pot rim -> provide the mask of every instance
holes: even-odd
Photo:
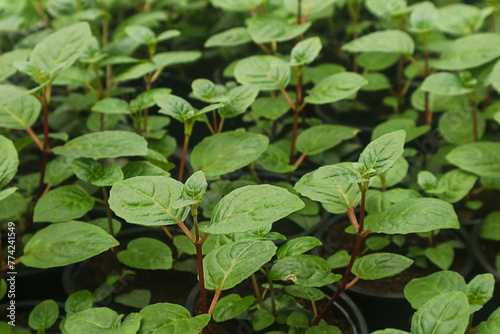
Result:
[[[474,255],[472,250],[470,246],[472,237],[463,229],[451,229],[451,231],[457,234],[464,242],[466,246],[466,250],[467,254],[466,261],[464,266],[458,273],[462,275],[465,279],[471,272],[474,265]],[[346,291],[349,293],[353,293],[359,295],[367,296],[375,298],[380,298],[390,300],[406,300],[404,292],[399,293],[391,292],[384,292],[375,290],[371,290],[359,287],[359,286],[354,285]],[[330,228],[333,224],[337,223],[339,219],[334,221],[330,221],[327,225],[322,226],[315,235],[318,239],[322,240],[322,236],[328,228]],[[312,253],[317,256],[320,256],[320,248],[315,248]]]
[[[476,259],[479,263],[482,268],[490,273],[494,275],[496,282],[500,282],[500,273],[487,261],[482,252],[479,246],[479,234],[485,220],[482,220],[481,222],[475,225],[472,234],[470,242],[471,248],[474,255]]]

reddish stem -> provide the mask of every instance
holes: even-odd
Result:
[[[190,136],[191,135],[187,134],[185,136],[181,161],[179,169],[178,181],[182,182],[183,181],[183,177],[185,161],[187,152],[187,150]]]

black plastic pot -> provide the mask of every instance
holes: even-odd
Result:
[[[370,290],[354,285],[346,292],[360,308],[366,318],[370,331],[380,330],[387,328],[395,328],[410,331],[411,317],[415,311],[410,305],[405,298],[404,293],[398,293]],[[470,248],[471,247],[467,247],[467,258],[464,266],[459,273],[464,277],[468,277],[470,274],[474,265],[474,257]],[[330,228],[334,223],[339,222],[339,218],[321,227],[315,235],[321,240],[324,240],[323,236],[326,230]],[[465,230],[454,230],[459,239],[468,245],[470,240],[469,235]],[[319,247],[312,251],[316,256],[321,256]]]
[[[500,283],[500,274],[487,260],[484,256],[480,248],[479,241],[480,243],[479,237],[483,222],[478,223],[480,224],[476,224],[473,230],[470,242],[472,251],[477,261],[481,267],[483,269],[487,272],[493,274],[497,282]]]
[[[368,334],[369,332],[364,316],[354,301],[345,294],[341,294],[332,307],[336,308],[345,318],[351,326],[353,334]],[[230,333],[221,333],[219,334],[248,333],[254,333],[251,322],[242,319],[238,319],[238,326]],[[187,300],[185,306],[191,313],[194,317],[194,305],[196,300],[198,299],[200,290],[198,285],[196,285],[189,295]],[[330,291],[324,294],[328,300],[336,289],[333,287],[326,287]],[[328,319],[326,319],[328,323]]]

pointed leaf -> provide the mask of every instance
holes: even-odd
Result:
[[[297,255],[305,253],[314,248],[323,245],[321,241],[315,237],[309,236],[304,236],[306,237],[301,237],[293,239],[287,242],[278,249],[277,256],[278,260],[286,257],[291,256]]]
[[[75,313],[88,309],[92,308],[92,294],[87,290],[79,290],[68,297],[65,303],[65,307],[66,317],[68,317]]]
[[[327,77],[317,84],[315,85],[313,89],[309,91],[309,95],[305,99],[306,102],[313,104],[324,104],[336,102],[353,96],[359,89],[369,82],[359,74],[347,72],[335,74]]]
[[[269,185],[251,185],[239,188],[226,195],[215,207],[212,213],[211,224],[201,224],[200,229],[206,233],[222,234],[251,231],[259,229],[287,216],[291,213],[302,209],[304,206],[303,202],[295,195],[291,194],[288,190],[280,187]]]
[[[431,247],[424,250],[424,254],[430,261],[443,270],[448,270],[452,264],[454,259],[454,250],[452,246],[448,244],[440,244],[435,247]]]
[[[276,16],[269,14],[263,14],[246,20],[246,24],[248,28],[248,32],[255,43],[260,43],[281,42],[290,40],[304,33],[310,26],[310,22],[302,24],[293,24]]]
[[[0,190],[4,187],[10,182],[17,172],[17,170],[19,163],[18,154],[16,149],[12,141],[3,136],[0,135]]]
[[[364,280],[373,280],[395,276],[411,266],[413,264],[413,260],[397,254],[387,253],[376,253],[374,254],[366,255],[360,258],[356,259],[352,268],[352,272]]]
[[[236,79],[239,83],[254,86],[263,91],[267,91],[276,90],[280,88],[286,88],[290,80],[291,72],[288,63],[274,56],[252,56],[239,61],[236,66],[234,73]]]
[[[445,158],[454,165],[464,170],[483,177],[498,177],[500,174],[500,143],[488,142],[479,142],[462,145],[452,150]]]
[[[153,58],[153,63],[160,67],[165,67],[182,64],[190,63],[194,62],[202,57],[202,53],[197,51],[172,51],[170,52],[165,52],[156,54]]]
[[[137,308],[142,309],[149,305],[151,297],[151,293],[149,290],[139,289],[135,289],[128,293],[124,293],[115,297],[114,300],[115,302],[123,305]]]
[[[67,318],[64,324],[64,328],[68,333],[77,334],[103,333],[110,334],[122,334],[137,333],[137,332],[141,326],[141,316],[136,313],[132,313],[120,324],[123,315],[119,315],[114,311],[108,308],[92,308],[74,314]]]
[[[247,132],[227,131],[227,132],[216,134],[210,137],[203,139],[193,150],[191,156],[191,163],[194,169],[204,171],[205,175],[210,178],[232,172],[249,164],[254,161],[267,149],[268,139],[266,136]]]
[[[297,138],[297,149],[301,152],[307,153],[307,155],[313,155],[321,153],[336,146],[343,141],[354,137],[359,131],[358,129],[337,125],[316,125],[300,133],[300,134]]]
[[[442,200],[430,198],[417,198],[403,201],[395,204],[389,209],[379,215],[373,222],[369,224],[369,229],[374,232],[378,233],[395,234],[403,234],[425,232],[439,229],[454,228],[456,229],[460,228],[457,216],[452,205]]]
[[[467,298],[463,292],[459,291],[452,291],[435,297],[430,300],[421,307],[418,310],[413,317],[411,326],[413,334],[446,333],[461,333],[465,332],[469,321],[470,309]]]
[[[54,224],[49,226],[39,231],[29,240],[24,249],[24,256],[21,257],[21,262],[27,266],[39,268],[48,268],[62,266],[78,262],[94,256],[120,244],[116,240],[100,228],[92,225],[80,222],[66,222],[68,223]]]
[[[143,156],[147,154],[147,143],[145,139],[134,133],[125,131],[104,131],[100,132],[86,134],[69,141],[63,146],[54,147],[54,153],[76,158],[113,158],[125,156]]]
[[[100,113],[109,114],[130,114],[131,110],[127,102],[121,99],[115,98],[106,98],[97,102],[91,109],[91,111]]]
[[[412,55],[414,51],[414,43],[412,38],[405,32],[398,30],[386,30],[368,34],[363,36],[348,43],[343,46],[342,49],[349,52],[375,52],[398,53],[406,55]]]
[[[28,321],[29,325],[32,329],[44,331],[42,330],[52,327],[55,323],[59,314],[59,310],[58,306],[56,302],[52,300],[46,300],[39,304],[30,312]]]
[[[245,311],[250,308],[254,302],[255,298],[252,296],[247,296],[242,298],[237,294],[230,294],[220,299],[217,303],[214,309],[213,315],[213,319],[217,322],[221,322],[229,320],[235,318]]]
[[[257,271],[261,266],[270,261],[276,252],[276,247],[272,241],[242,240],[223,245],[213,250],[207,254],[203,261],[205,277],[205,287],[210,290],[226,290],[232,288]]]
[[[291,52],[291,57],[290,66],[303,66],[307,65],[311,63],[316,59],[320,52],[322,48],[321,41],[319,37],[314,37],[303,40],[295,45]]]
[[[109,203],[112,210],[120,217],[130,223],[151,226],[172,225],[184,220],[188,213],[189,208],[173,209],[171,204],[181,197],[183,189],[183,184],[173,179],[162,176],[140,176],[127,179],[117,183],[111,188]]]
[[[365,173],[374,170],[374,175],[379,175],[387,171],[403,153],[406,134],[404,130],[398,130],[384,135],[371,142],[363,151],[360,156],[359,161],[365,168]]]
[[[118,255],[119,261],[130,267],[141,269],[149,269],[153,270],[162,269],[167,270],[172,268],[173,259],[170,248],[162,242],[158,240],[150,238],[138,238],[128,243],[127,250],[121,251]]]
[[[457,75],[450,73],[440,72],[442,73],[434,73],[427,77],[422,84],[421,89],[426,92],[431,92],[435,94],[442,95],[447,95],[451,96],[468,94],[472,92],[474,88],[467,87],[462,83]]]
[[[206,48],[211,47],[230,47],[245,44],[253,40],[248,32],[246,27],[235,27],[213,35],[209,38],[207,40],[204,45]]]
[[[28,90],[24,88],[10,85],[0,85],[0,123],[3,128],[22,130],[29,126],[33,125],[40,115],[41,106],[37,99],[29,94]]]
[[[494,289],[495,285],[495,280],[494,276],[490,272],[485,274],[478,275],[471,280],[467,286],[465,290],[469,303],[471,307],[471,312],[475,312],[481,309],[483,305],[487,303],[493,296]]]
[[[81,187],[77,185],[67,185],[50,191],[37,202],[34,211],[34,222],[64,222],[82,217],[86,213],[92,209],[94,205],[94,199]]]

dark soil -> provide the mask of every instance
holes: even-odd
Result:
[[[369,290],[387,293],[402,293],[406,284],[415,278],[420,278],[441,270],[441,269],[428,261],[428,268],[423,268],[413,265],[403,272],[396,276],[377,280],[369,281],[361,280],[354,286]],[[326,259],[333,254],[341,250],[346,250],[351,254],[355,240],[355,236],[344,231],[346,227],[350,224],[348,221],[342,221],[331,226],[322,237],[325,246],[321,251],[320,256]],[[401,248],[392,243],[388,246],[378,252],[388,252],[406,256],[408,253],[409,246],[418,246],[422,248],[428,247],[428,240],[417,235],[414,234],[410,235],[406,235],[406,242]],[[465,268],[468,253],[466,249],[455,249],[455,258],[450,270],[459,272]],[[442,230],[435,238],[435,243],[439,243],[451,240],[455,240],[459,237],[456,233],[450,230]],[[340,274],[344,274],[346,268],[341,268],[334,271]],[[373,251],[368,251],[364,254],[369,254]],[[361,250],[364,251],[364,243]]]
[[[219,323],[211,320],[208,326],[203,331],[204,334],[223,334],[246,333],[251,333],[260,334],[267,333],[271,331],[288,331],[288,327],[276,323],[269,327],[261,331],[255,332],[250,321],[239,319],[231,319],[231,320]],[[345,317],[339,309],[335,307],[331,307],[328,311],[324,319],[330,324],[339,327],[344,334],[352,334],[353,330],[349,321]],[[221,292],[221,298],[230,294],[236,293],[242,297],[254,295],[254,290],[250,277],[232,289]],[[202,313],[201,299],[199,296],[194,303],[194,314],[198,315]],[[305,300],[298,298],[297,300],[304,308],[313,313],[312,305],[310,301]],[[328,300],[326,298],[316,302],[318,313],[327,304]],[[213,291],[207,291],[207,303],[211,303],[214,293]],[[284,289],[275,289],[276,293],[280,292],[284,292]],[[260,292],[263,293],[265,289],[261,288]]]
[[[500,190],[485,190],[474,196],[470,200],[480,200],[483,204],[481,208],[477,210],[473,211],[469,209],[465,206],[466,199],[464,199],[455,204],[455,209],[459,218],[460,222],[466,222],[475,219],[483,219],[492,212],[500,210]]]
[[[496,268],[496,258],[500,252],[500,242],[498,241],[483,239],[479,238],[478,241],[479,247],[483,256],[492,267],[498,270],[498,268]]]
[[[113,298],[122,293],[128,293],[136,289],[145,289],[151,291],[151,297],[150,304],[161,302],[176,303],[174,304],[184,305],[187,297],[192,289],[198,282],[197,278],[193,273],[170,270],[144,270],[129,268],[135,272],[136,276],[124,276],[118,284],[117,290],[110,296],[99,303],[100,306],[106,306],[120,313],[126,314],[139,311],[137,309],[119,304],[114,302]],[[100,285],[104,283],[109,276],[117,273],[115,258],[112,253],[108,251],[93,258],[82,266],[78,272],[74,284],[75,291],[86,289],[90,291],[95,291]],[[160,234],[155,236],[147,235],[149,237],[153,237],[166,242],[172,248],[169,238]],[[128,242],[128,240],[118,247],[119,250],[125,249]]]

